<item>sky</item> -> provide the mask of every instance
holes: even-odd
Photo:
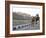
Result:
[[[12,12],[20,12],[24,13],[32,15],[30,16],[35,16],[35,15],[40,13],[40,8],[38,6],[34,6],[26,5],[13,5]]]

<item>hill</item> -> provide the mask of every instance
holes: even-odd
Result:
[[[25,13],[17,12],[13,12],[13,19],[20,20],[31,20],[32,16],[31,18],[31,15]]]

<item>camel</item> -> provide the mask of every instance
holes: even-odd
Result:
[[[37,21],[39,20],[39,17],[32,17],[31,25],[34,27],[34,26],[35,21],[37,25]]]

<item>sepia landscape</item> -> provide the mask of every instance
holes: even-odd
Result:
[[[39,18],[40,20],[39,14],[36,14],[34,17],[32,14],[32,16],[29,14],[24,13],[20,12],[13,12],[13,30],[18,30],[16,31],[21,30],[39,30],[40,28],[40,21]]]

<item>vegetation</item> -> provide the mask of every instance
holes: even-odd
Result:
[[[31,23],[31,20],[13,20],[14,25],[18,25],[25,24]]]
[[[31,18],[31,16],[27,14],[22,14],[24,13],[20,14],[20,12],[18,13],[13,13],[13,20],[16,20],[14,19],[19,20],[30,20]]]

